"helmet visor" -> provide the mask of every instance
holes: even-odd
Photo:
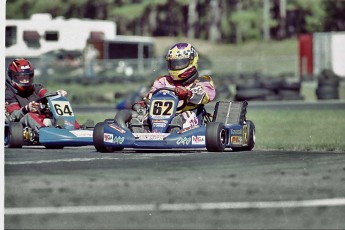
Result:
[[[168,68],[171,70],[180,70],[186,68],[190,64],[190,60],[189,58],[186,58],[182,59],[173,59],[167,60]]]
[[[18,83],[24,85],[33,83],[32,82],[32,81],[34,74],[32,73],[18,73],[14,75],[13,80]]]

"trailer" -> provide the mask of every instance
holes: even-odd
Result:
[[[6,20],[6,37],[5,41],[6,45],[6,58],[19,57],[23,57],[34,58],[51,51],[60,49],[67,50],[83,50],[85,47],[89,39],[114,39],[116,36],[116,25],[115,21],[105,20],[77,19],[77,18],[66,19],[61,17],[52,18],[51,14],[41,14],[33,14],[30,19],[21,20],[17,19]]]

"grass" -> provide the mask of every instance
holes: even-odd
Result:
[[[250,106],[248,109],[247,119],[252,120],[256,127],[256,142],[255,149],[262,150],[284,150],[307,151],[345,151],[344,133],[345,127],[343,120],[345,116],[345,111],[341,110],[286,110],[288,109],[276,110],[250,109]],[[81,114],[77,115],[77,119],[81,123],[90,118],[94,119],[96,123],[102,121],[107,118],[113,118],[115,114],[113,113],[94,113],[92,114]]]
[[[345,151],[344,133],[345,127],[345,123],[342,121],[345,115],[345,111],[341,110],[284,110],[261,110],[257,109],[253,110],[249,108],[247,117],[255,122],[256,130],[256,149],[292,150],[296,150],[307,151],[311,150],[330,151]]]

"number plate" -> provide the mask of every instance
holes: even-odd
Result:
[[[74,116],[72,108],[69,102],[67,101],[53,101],[52,103],[55,111],[57,115],[62,116]]]
[[[153,117],[158,116],[163,117],[167,116],[168,117],[173,115],[174,109],[175,101],[171,100],[154,100],[151,102],[150,115],[151,116]]]

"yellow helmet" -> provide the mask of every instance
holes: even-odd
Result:
[[[169,72],[172,77],[174,81],[187,82],[191,82],[197,78],[198,57],[198,53],[192,45],[188,43],[177,43],[169,49],[166,58],[167,63]]]

